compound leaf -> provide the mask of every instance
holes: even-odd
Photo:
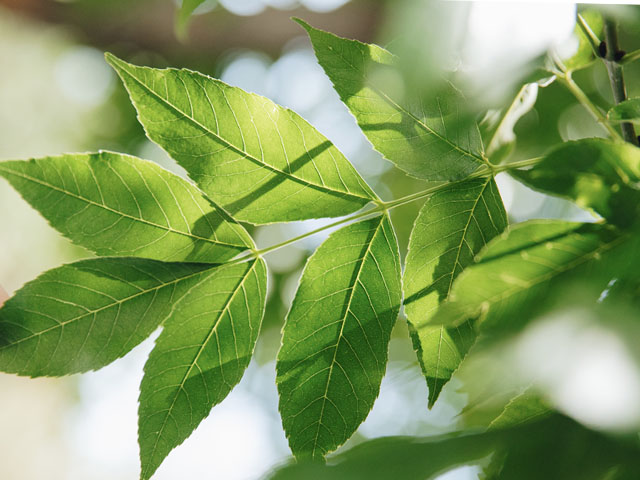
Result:
[[[419,360],[429,387],[429,406],[433,405],[445,383],[449,380],[475,338],[475,332],[469,322],[454,328],[435,326],[417,331],[415,327],[433,316],[440,303],[449,297],[454,280],[465,268],[473,263],[476,255],[491,239],[502,232],[507,224],[506,213],[494,179],[488,178],[470,181],[436,193],[427,200],[417,217],[411,234],[403,278],[405,312],[410,325]]]
[[[300,20],[295,20],[308,32],[318,60],[333,84],[340,97],[355,117],[360,127],[369,140],[380,153],[410,175],[427,180],[457,180],[467,176],[485,162],[481,137],[476,122],[472,119],[460,114],[465,104],[463,97],[452,85],[446,83],[444,89],[428,99],[414,99],[407,101],[400,97],[402,88],[397,85],[401,79],[397,77],[396,60],[392,54],[381,47],[339,37],[327,32],[314,28]]]
[[[266,296],[266,267],[262,259],[244,263],[220,266],[207,272],[206,276],[175,304],[172,315],[165,321],[162,332],[145,366],[145,374],[141,384],[139,416],[139,438],[142,469],[141,478],[148,480],[172,449],[183,442],[209,413],[212,407],[222,401],[240,380],[251,359],[263,316]]]
[[[581,207],[592,209],[613,223],[623,226],[628,226],[637,221],[640,211],[640,192],[637,187],[640,180],[640,149],[628,143],[618,143],[603,139],[590,138],[577,141],[564,143],[544,157],[542,161],[529,170],[514,170],[509,172],[516,178],[534,189],[564,197],[574,201]]]
[[[619,259],[613,253],[628,241],[628,234],[623,234],[611,225],[585,224],[562,221],[528,221],[515,226],[491,242],[475,264],[467,268],[455,282],[448,302],[444,303],[432,319],[432,323],[447,325],[461,324],[471,318],[482,316],[480,325],[485,330],[519,328],[534,315],[536,307],[546,304],[542,300],[551,293],[552,286],[577,275],[594,282],[605,283],[600,287],[604,288],[611,278],[606,272],[617,269]],[[428,319],[417,328],[428,325]]]
[[[246,231],[213,205],[193,185],[153,163],[126,155],[108,152],[73,154],[22,161],[0,161],[0,175],[6,178],[16,190],[58,230],[77,244],[87,248],[100,255],[137,256],[166,261],[184,261],[216,263],[226,260],[251,247],[252,242]]]
[[[346,215],[377,198],[349,162],[335,146],[295,112],[277,105],[270,100],[193,71],[170,69],[162,70],[131,65],[107,53],[106,58],[123,80],[149,138],[161,146],[183,167],[206,194],[238,219],[257,224]]]
[[[386,368],[388,343],[401,303],[400,267],[398,247],[389,218],[386,214],[347,226],[332,234],[318,249],[308,261],[284,328],[282,345],[277,362],[277,383],[280,396],[279,408],[292,452],[296,457],[319,459],[345,442],[367,416],[379,392],[380,384]]]
[[[50,270],[24,286],[0,308],[0,371],[30,376],[57,376],[98,369],[121,357],[152,333],[171,312],[174,303],[205,277],[211,265],[203,264],[169,263],[137,258],[102,258],[81,261]]]

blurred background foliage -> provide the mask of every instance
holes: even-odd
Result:
[[[137,64],[191,68],[268,97],[298,112],[334,142],[385,201],[425,188],[423,183],[409,178],[373,151],[317,64],[307,38],[290,17],[299,16],[311,24],[343,36],[387,46],[403,58],[403,87],[426,95],[442,76],[452,79],[469,98],[469,113],[482,119],[484,132],[491,132],[491,116],[509,104],[549,47],[568,55],[577,47],[572,35],[577,5],[564,3],[537,4],[441,2],[422,0],[207,0],[196,9],[188,27],[177,13],[181,0],[0,0],[0,159],[18,159],[76,151],[115,150],[153,160],[181,175],[182,171],[163,151],[146,139],[124,90],[102,58],[107,50]],[[640,363],[628,339],[640,340],[633,312],[627,303],[590,312],[580,308],[580,292],[570,292],[572,303],[550,310],[541,321],[510,338],[475,348],[483,353],[464,366],[433,409],[427,411],[427,391],[408,339],[406,324],[399,320],[391,345],[389,369],[373,411],[349,444],[384,435],[433,435],[453,431],[464,425],[485,425],[497,416],[512,392],[526,393],[529,379],[543,375],[544,395],[553,407],[589,427],[605,431],[633,424],[640,416]],[[0,376],[0,478],[8,480],[59,479],[135,479],[138,474],[136,434],[137,387],[152,339],[126,357],[99,372],[57,380]],[[267,314],[256,358],[239,387],[161,467],[155,478],[259,478],[287,459],[289,454],[278,416],[273,364],[283,322],[307,256],[326,237],[327,232],[267,256],[270,274]],[[0,283],[10,293],[48,268],[90,255],[61,237],[2,180],[0,184]],[[530,109],[513,125],[516,141],[507,158],[517,160],[540,155],[562,141],[606,134],[560,84],[534,88]],[[560,218],[594,222],[595,216],[567,202],[536,193],[502,174],[497,179],[512,223],[532,218]],[[613,100],[605,68],[600,62],[576,73],[575,79],[595,103],[605,108]],[[610,10],[620,21],[620,43],[627,52],[640,48],[640,8],[626,6]],[[323,224],[322,220],[253,228],[258,247],[269,246]],[[419,202],[392,211],[401,249],[405,249]],[[624,68],[630,97],[640,96],[640,61]],[[479,465],[457,467],[441,477],[449,480],[477,478]],[[572,435],[583,435],[583,428],[562,419],[560,425]],[[490,387],[508,393],[494,402],[485,400]],[[467,459],[475,462],[487,454],[483,451]],[[549,360],[548,351],[564,352]],[[538,428],[547,435],[550,427]]]

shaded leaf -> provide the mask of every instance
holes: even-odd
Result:
[[[270,100],[193,71],[169,69],[163,70],[134,66],[107,53],[106,58],[123,80],[149,138],[161,146],[183,167],[206,194],[237,219],[259,224],[345,215],[359,209],[377,197],[337,148],[295,112],[277,105]]]
[[[534,189],[573,200],[580,207],[592,209],[615,224],[627,226],[637,221],[640,216],[640,192],[637,188],[640,177],[640,149],[628,143],[616,143],[609,140],[590,138],[562,144],[544,157],[542,161],[529,170],[512,170],[511,175]]]
[[[614,122],[629,122],[640,125],[640,98],[633,98],[624,101],[616,105],[609,110],[607,116],[607,120]]]
[[[31,376],[58,376],[98,369],[123,356],[153,332],[172,311],[174,304],[207,275],[211,265],[202,264],[168,263],[136,258],[105,258],[80,261],[51,270],[25,285],[0,310],[0,371]]]
[[[429,387],[429,406],[433,405],[445,383],[449,380],[475,338],[475,332],[469,323],[450,329],[440,326],[418,330],[414,328],[433,316],[440,303],[449,297],[454,279],[469,265],[473,263],[476,255],[491,239],[502,232],[507,224],[506,214],[495,181],[491,178],[473,180],[436,193],[427,200],[416,219],[410,240],[403,279],[405,312],[412,330],[418,357]]]
[[[318,60],[333,84],[340,97],[355,117],[359,125],[376,150],[410,175],[427,180],[457,180],[465,177],[485,163],[481,138],[477,125],[473,119],[460,114],[464,110],[465,102],[461,94],[451,85],[446,83],[443,89],[428,98],[404,100],[403,88],[395,67],[396,59],[391,53],[380,47],[342,38],[312,27],[300,20],[295,20],[308,31]]]
[[[141,384],[139,416],[139,439],[142,468],[141,479],[149,479],[170,451],[185,440],[208,414],[213,406],[221,402],[240,380],[252,356],[264,312],[266,293],[266,267],[262,259],[245,263],[221,266],[207,272],[206,276],[175,304],[172,315],[166,320],[161,334],[145,366],[145,374]]]
[[[442,305],[432,320],[434,324],[455,325],[482,315],[481,326],[485,329],[508,329],[520,327],[531,318],[556,283],[569,280],[569,275],[582,276],[605,287],[610,278],[594,274],[600,269],[614,270],[621,265],[613,261],[615,256],[605,256],[613,253],[628,240],[628,235],[622,234],[610,225],[584,224],[561,221],[528,221],[513,227],[492,241],[475,264],[467,268],[455,282],[448,302]],[[428,321],[418,326],[419,330],[428,325]]]
[[[564,417],[555,415],[542,421],[516,428],[464,435],[450,434],[432,437],[388,437],[369,440],[330,458],[328,465],[300,462],[282,467],[271,475],[269,480],[295,480],[302,479],[325,480],[428,480],[433,479],[454,468],[464,465],[485,465],[491,461],[488,479],[549,480],[564,480],[568,479],[597,480],[605,478],[632,479],[640,467],[640,451],[637,442],[604,435],[587,429]]]
[[[346,226],[331,235],[309,259],[284,327],[282,345],[277,362],[277,383],[280,396],[279,408],[290,447],[296,457],[319,459],[345,442],[367,416],[379,392],[380,384],[386,368],[388,342],[399,311],[401,299],[400,269],[398,246],[387,214]]]
[[[86,154],[73,154],[22,161],[0,161],[0,175],[6,178],[16,190],[58,230],[77,244],[103,255],[146,257],[165,261],[222,262],[251,247],[252,242],[246,231],[213,205],[193,185],[153,163],[126,155],[108,152]]]

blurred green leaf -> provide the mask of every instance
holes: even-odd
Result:
[[[205,2],[205,0],[181,0],[181,5],[178,11],[176,19],[176,29],[179,36],[184,36],[190,20],[190,18],[193,13],[199,6]]]
[[[484,330],[491,329],[507,330],[521,327],[533,316],[536,310],[545,306],[554,285],[568,281],[572,277],[593,275],[590,280],[604,288],[611,277],[606,275],[595,275],[598,269],[614,270],[621,265],[611,260],[614,252],[631,238],[608,225],[537,220],[518,224],[491,242],[475,264],[467,268],[458,278],[454,284],[449,301],[442,305],[431,322],[427,321],[418,325],[419,329],[431,327],[435,324],[458,325],[469,319],[482,316],[481,326]]]
[[[290,447],[295,457],[319,459],[345,442],[367,416],[379,392],[380,384],[386,368],[388,342],[400,308],[401,298],[400,263],[397,242],[388,216],[384,214],[343,228],[332,234],[318,249],[307,263],[283,331],[282,346],[277,358],[277,384],[280,397],[279,408]]]
[[[50,270],[24,286],[0,309],[0,371],[31,376],[58,376],[98,369],[123,356],[148,336],[172,313],[174,304],[208,276],[215,267],[206,264],[166,263],[151,260],[130,258],[100,258],[81,261]]]
[[[607,120],[614,122],[629,122],[640,125],[640,98],[633,98],[624,101],[616,105],[609,110],[607,116]]]
[[[529,388],[510,399],[502,411],[496,418],[492,420],[488,427],[490,430],[495,429],[502,429],[516,426],[531,422],[531,421],[538,420],[542,417],[551,414],[553,410],[547,405],[533,389]]]
[[[615,224],[628,226],[636,222],[640,213],[640,192],[637,187],[640,180],[640,149],[628,143],[617,143],[603,139],[584,139],[573,142],[566,142],[546,155],[542,161],[529,170],[515,170],[510,172],[512,176],[534,189],[573,200],[580,207],[592,209]]]
[[[485,479],[524,480],[574,480],[631,479],[640,467],[640,451],[636,439],[612,438],[586,429],[566,418],[556,415],[541,421],[517,428],[465,435],[452,434],[435,437],[388,437],[367,441],[343,453],[330,458],[328,466],[303,462],[282,467],[271,475],[269,480],[291,480],[304,478],[320,480],[430,480],[456,467],[464,465],[485,465],[491,460],[491,470],[485,470]]]
[[[169,69],[162,70],[131,65],[107,53],[107,60],[121,77],[129,93],[148,136],[167,151],[188,172],[190,176],[206,194],[237,219],[259,224],[345,215],[357,210],[377,197],[339,150],[313,127],[293,111],[279,106],[269,100],[193,71]]]
[[[74,154],[23,161],[0,161],[0,174],[59,231],[76,243],[101,255],[120,255],[144,257],[166,261],[184,261],[218,263],[229,259],[252,245],[252,241],[244,229],[202,195],[200,191],[188,182],[150,162],[126,155],[108,152],[86,154]]]
[[[395,57],[388,51],[380,47],[342,38],[312,27],[301,20],[295,19],[308,32],[319,62],[331,80],[341,99],[348,107],[374,148],[408,174],[426,180],[456,180],[466,177],[485,162],[481,137],[475,120],[464,115],[465,100],[456,88],[445,82],[443,88],[428,98],[411,99],[407,103],[402,99],[405,95],[402,78],[397,71]]]
[[[221,402],[240,380],[251,359],[263,318],[266,294],[266,267],[262,259],[245,263],[221,266],[210,271],[180,299],[173,304],[172,314],[165,322],[163,330],[145,365],[145,373],[140,387],[139,428],[140,457],[142,464],[141,479],[150,478],[169,452],[184,441],[208,414],[213,406]]]
[[[449,297],[454,279],[469,265],[473,263],[476,255],[491,239],[502,232],[507,224],[506,213],[495,182],[491,177],[467,182],[436,193],[427,200],[415,222],[410,241],[403,279],[405,312],[411,327],[417,354],[429,387],[429,406],[433,405],[445,383],[449,380],[475,338],[473,327],[467,323],[450,329],[440,326],[416,330],[416,326],[433,316],[440,303]]]

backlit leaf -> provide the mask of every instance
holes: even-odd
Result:
[[[107,53],[106,59],[120,75],[138,111],[138,117],[150,138],[162,147],[183,167],[206,194],[237,219],[259,224],[345,215],[359,209],[377,197],[337,148],[295,112],[277,105],[270,100],[193,71],[169,69],[161,70],[131,65]]]
[[[172,449],[183,442],[209,413],[212,407],[222,401],[240,380],[252,356],[264,312],[266,292],[266,267],[262,259],[249,262],[222,266],[208,271],[206,276],[175,304],[172,315],[165,321],[163,330],[145,366],[145,374],[141,386],[139,416],[139,438],[142,467],[141,479],[149,479]]]
[[[165,263],[152,260],[130,258],[102,258],[81,261],[50,270],[20,289],[0,310],[0,371],[31,376],[58,376],[98,369],[121,357],[152,333],[173,310],[173,305],[205,277],[212,266],[205,264]]]
[[[412,330],[418,357],[429,387],[429,405],[433,405],[441,389],[451,376],[475,339],[475,332],[469,322],[451,329],[439,326],[418,330],[414,328],[433,316],[440,303],[449,297],[454,279],[469,265],[473,263],[476,255],[491,239],[502,232],[507,224],[506,213],[494,179],[488,178],[470,181],[436,193],[427,200],[416,219],[410,240],[403,279],[405,312]]]
[[[628,236],[609,225],[585,224],[561,221],[548,221],[538,220],[518,224],[491,242],[476,263],[465,270],[455,282],[448,302],[442,305],[431,321],[436,324],[453,325],[460,324],[471,318],[482,316],[481,326],[486,330],[496,328],[507,329],[520,327],[532,317],[536,308],[544,304],[544,298],[551,293],[554,283],[569,280],[574,275],[606,285],[610,279],[594,275],[601,269],[615,268],[616,263],[609,256],[628,241]],[[418,326],[419,330],[428,324],[428,320]]]
[[[307,30],[314,48],[318,61],[328,75],[340,97],[355,117],[360,127],[373,145],[380,153],[410,175],[427,180],[456,180],[466,177],[485,162],[481,138],[477,125],[473,119],[461,114],[465,105],[464,97],[451,85],[446,83],[443,89],[428,98],[406,100],[396,67],[396,59],[391,53],[381,47],[339,37],[332,34],[312,27],[300,20],[295,20]]]
[[[217,263],[228,259],[251,246],[251,240],[246,231],[213,205],[193,185],[153,163],[126,155],[108,152],[73,154],[22,161],[0,161],[0,174],[59,231],[76,243],[101,255],[136,256],[166,261],[185,261]]]
[[[296,457],[319,459],[345,442],[355,431],[368,414],[378,394],[387,361],[387,350],[391,332],[397,317],[401,300],[400,268],[398,248],[389,217],[385,214],[344,227],[331,235],[318,249],[307,263],[295,298],[284,327],[282,345],[277,362],[277,381],[280,398],[279,408],[290,447]]]

